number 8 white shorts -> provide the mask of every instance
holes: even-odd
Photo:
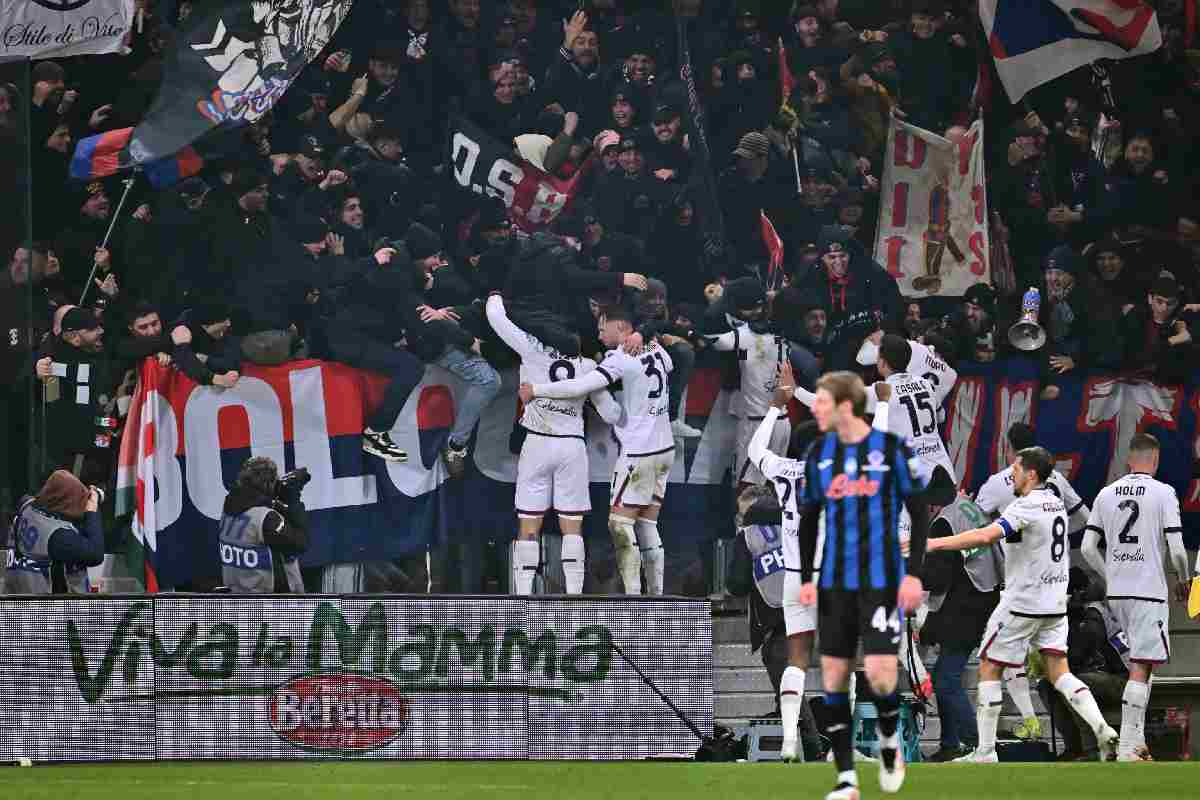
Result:
[[[986,658],[1005,667],[1021,667],[1025,666],[1028,649],[1032,646],[1045,654],[1067,656],[1068,622],[1066,615],[1056,616],[1030,616],[1011,611],[1007,603],[1002,600],[989,619],[980,650],[980,658]]]
[[[518,462],[515,504],[518,515],[524,517],[539,517],[551,509],[561,515],[581,518],[590,508],[588,461],[586,445],[583,439],[574,437],[546,436],[529,433],[522,446]]]
[[[801,582],[799,546],[797,533],[784,531],[782,537],[782,545],[785,569],[785,575],[783,589],[783,607],[787,636],[816,631],[818,616],[816,603],[810,606],[800,605],[799,594]]]

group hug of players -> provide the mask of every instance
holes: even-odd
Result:
[[[1146,433],[1133,437],[1127,475],[1101,491],[1090,514],[1042,447],[1023,446],[1009,467],[985,482],[976,501],[995,521],[967,531],[954,468],[938,430],[939,414],[958,376],[931,347],[896,336],[877,334],[864,343],[858,361],[876,367],[882,379],[868,388],[854,372],[826,373],[811,393],[795,385],[786,342],[767,327],[732,319],[733,330],[711,339],[716,349],[738,353],[741,388],[734,410],[741,418],[735,467],[739,488],[770,481],[781,509],[785,617],[790,657],[780,685],[785,759],[794,761],[807,666],[818,629],[827,726],[837,770],[836,784],[826,800],[858,799],[849,684],[859,647],[878,714],[881,789],[890,794],[901,789],[906,771],[899,745],[898,659],[905,614],[915,612],[927,598],[919,576],[926,551],[959,550],[969,558],[990,553],[1003,589],[980,646],[978,701],[979,745],[964,761],[995,762],[1004,670],[1022,668],[1030,646],[1041,651],[1049,680],[1093,731],[1105,758],[1137,759],[1152,670],[1169,659],[1168,590],[1163,557],[1167,550],[1184,595],[1189,575],[1176,493],[1153,477],[1158,465],[1158,442]],[[601,361],[566,357],[511,323],[497,294],[485,305],[491,326],[521,358],[522,427],[527,434],[519,456],[516,495],[519,533],[512,550],[512,591],[530,595],[540,562],[539,534],[545,513],[556,512],[563,535],[562,564],[568,593],[581,593],[584,577],[583,517],[590,509],[583,409],[589,401],[615,434],[621,449],[612,474],[609,521],[619,570],[626,592],[662,594],[664,559],[657,523],[674,457],[667,382],[672,360],[656,340],[643,341],[625,309],[607,309],[598,318],[599,338],[608,351]],[[1107,585],[1109,607],[1124,633],[1131,669],[1124,699],[1120,735],[1106,723],[1089,688],[1069,671],[1067,660],[1068,517],[1087,513],[1083,557]],[[791,428],[787,409],[793,397],[809,407],[816,421]],[[930,538],[931,511],[950,523],[952,535]]]

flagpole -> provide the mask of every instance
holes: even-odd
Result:
[[[803,193],[799,162],[796,142],[794,139],[791,143],[791,151],[796,180],[797,192],[798,195],[802,195]]]
[[[133,186],[140,169],[132,173],[128,178],[124,179],[124,189],[99,249],[106,249],[127,198]],[[93,283],[98,265],[94,260],[93,266],[85,284],[80,298],[79,305],[84,306],[86,298]]]

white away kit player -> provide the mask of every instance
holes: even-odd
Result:
[[[1187,556],[1183,541],[1179,502],[1174,488],[1153,478],[1158,466],[1160,449],[1156,437],[1140,432],[1131,439],[1128,460],[1129,473],[1103,489],[1097,496],[1083,539],[1082,554],[1088,564],[1105,581],[1108,607],[1125,633],[1129,648],[1130,673],[1123,697],[1118,761],[1138,761],[1138,749],[1144,749],[1144,719],[1151,688],[1150,679],[1154,666],[1169,661],[1169,596],[1164,557],[1167,551],[1176,576],[1176,599],[1187,600],[1190,577]]]
[[[999,516],[1016,498],[1013,492],[1013,471],[1011,465],[989,477],[980,488],[974,501],[984,512],[993,517]],[[1046,488],[1063,499],[1068,516],[1069,533],[1085,526],[1090,512],[1086,504],[1072,486],[1067,478],[1055,468],[1046,482]],[[1013,453],[1036,445],[1035,432],[1031,426],[1021,421],[1011,425],[1006,435]]]
[[[748,445],[771,405],[781,367],[790,363],[788,340],[768,328],[770,323],[751,321],[718,336],[708,337],[716,351],[736,351],[739,362],[741,386],[741,403],[734,471],[738,491],[750,484],[762,484],[765,479],[748,453]],[[779,412],[768,444],[769,448],[782,452],[787,448],[791,431],[787,409],[785,405]]]
[[[896,366],[896,370],[925,379],[933,389],[936,408],[940,411],[956,383],[958,375],[957,371],[948,364],[935,348],[917,340],[906,340],[911,350],[910,358],[903,367]],[[876,331],[864,341],[857,355],[857,362],[863,366],[872,366],[877,364],[883,335],[883,331]]]
[[[985,527],[928,541],[929,550],[965,550],[987,546],[1001,539],[1005,557],[1005,583],[1000,602],[989,619],[980,650],[977,717],[979,740],[976,750],[957,761],[992,763],[998,761],[995,745],[1002,700],[1001,677],[1003,668],[1023,666],[1031,645],[1041,651],[1048,679],[1074,710],[1091,728],[1105,758],[1115,755],[1119,735],[1105,721],[1089,688],[1069,671],[1067,660],[1068,621],[1066,617],[1069,557],[1066,510],[1062,500],[1044,486],[1053,469],[1053,457],[1042,447],[1019,450],[1013,463],[1014,492],[1017,498],[996,521]]]
[[[805,453],[820,431],[815,422],[803,423],[793,432],[787,449],[788,457],[778,456],[770,447],[781,415],[786,413],[786,407],[796,388],[790,363],[785,361],[780,371],[771,403],[747,447],[751,462],[775,488],[782,514],[782,546],[785,574],[783,588],[783,606],[788,646],[788,666],[782,675],[779,702],[784,735],[781,751],[782,760],[790,762],[798,759],[798,726],[805,694],[805,681],[817,627],[817,604],[804,605],[799,602],[801,561],[799,548],[800,500],[804,495]],[[887,431],[887,409],[885,404],[872,424],[878,430]],[[814,564],[821,564],[822,543],[819,539]],[[818,524],[823,539],[823,514]]]
[[[887,404],[889,408],[889,428],[891,432],[909,443],[914,455],[924,464],[923,473],[929,476],[923,496],[930,505],[945,506],[953,502],[957,489],[957,477],[939,430],[935,390],[925,378],[902,371],[896,365],[909,363],[911,356],[911,348],[908,342],[899,336],[888,334],[881,339],[877,369],[891,389]],[[878,406],[870,402],[876,398],[877,392],[868,390],[868,411],[877,413]]]
[[[582,532],[583,517],[590,509],[588,460],[584,432],[583,411],[586,397],[563,400],[538,399],[525,404],[520,423],[527,433],[518,460],[515,501],[519,530],[511,552],[511,592],[520,595],[531,594],[540,559],[539,537],[545,513],[555,511],[563,537],[561,558],[567,594],[581,594],[585,572],[585,548]],[[513,324],[507,316],[501,296],[494,293],[487,299],[486,314],[493,331],[521,358],[520,381],[529,383],[553,382],[585,375],[595,370],[595,361],[581,357],[568,358]],[[588,396],[604,420],[612,425],[619,419],[620,409],[605,388]]]
[[[519,395],[526,404],[537,398],[566,399],[582,397],[621,381],[620,404],[623,414],[613,429],[621,449],[612,476],[609,526],[624,587],[628,594],[642,594],[642,569],[645,573],[647,595],[663,594],[664,555],[657,522],[674,458],[674,443],[669,417],[668,376],[673,367],[670,357],[655,340],[644,347],[638,355],[627,354],[620,348],[634,329],[633,317],[623,308],[611,308],[602,313],[599,320],[599,339],[610,350],[594,372],[573,379],[534,384],[522,382]]]
[[[1022,722],[1011,732],[1017,739],[1034,740],[1041,737],[1041,726],[1032,701],[1026,668],[1023,664],[1015,668],[1005,668],[1003,676],[1005,687],[1022,716]],[[1017,499],[1013,492],[1013,469],[1011,465],[989,477],[977,492],[975,504],[990,517],[996,518]],[[1063,500],[1068,517],[1068,534],[1081,528],[1087,523],[1089,509],[1065,477],[1055,468],[1044,486]],[[1018,422],[1009,427],[1006,436],[1013,453],[1036,445],[1035,432],[1031,426],[1023,422]]]

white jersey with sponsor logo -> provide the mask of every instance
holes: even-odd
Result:
[[[937,407],[942,407],[957,381],[957,372],[947,364],[935,350],[920,342],[908,340],[913,354],[905,371],[912,375],[918,375],[926,380],[933,388]]]
[[[990,476],[981,487],[977,494],[975,502],[984,512],[993,517],[1000,514],[1017,499],[1013,491],[1012,465]],[[1063,501],[1069,517],[1081,508],[1084,502],[1065,477],[1055,469],[1045,483],[1046,489],[1058,495]]]
[[[1179,502],[1174,488],[1144,473],[1133,473],[1123,477],[1106,487],[1098,494],[1087,527],[1101,534],[1105,543],[1106,578],[1108,598],[1129,598],[1168,601],[1168,588],[1165,571],[1166,534],[1182,532]]]
[[[583,376],[597,368],[593,360],[581,357],[568,358],[518,327],[509,320],[498,297],[489,298],[487,309],[489,322],[498,335],[521,358],[520,381],[533,384],[557,382]],[[568,399],[536,398],[524,407],[520,423],[526,429],[534,433],[551,436],[584,438],[583,409],[587,396]]]
[[[942,466],[954,483],[958,483],[957,476],[938,428],[936,393],[931,384],[923,378],[909,373],[893,373],[885,381],[892,387],[891,396],[888,402],[889,410],[888,424],[890,432],[909,442],[913,453],[931,472],[935,466]]]
[[[618,400],[624,411],[622,422],[613,428],[624,454],[634,456],[660,452],[673,447],[673,439],[670,427],[668,377],[674,366],[667,352],[656,342],[652,342],[637,356],[630,355],[619,349],[609,351],[596,369],[606,377],[610,385],[619,380],[622,386]]]
[[[1066,510],[1061,498],[1041,486],[1009,505],[996,522],[1004,529],[1005,579],[1002,601],[1009,610],[1019,615],[1057,615],[1066,613],[1068,578],[1070,563],[1070,544],[1068,539]]]
[[[773,332],[760,333],[753,331],[749,325],[743,324],[714,339],[714,349],[721,351],[734,351],[738,353],[741,383],[741,415],[743,419],[757,420],[763,417],[770,405],[776,387],[779,370],[789,360],[789,345],[785,338]]]

